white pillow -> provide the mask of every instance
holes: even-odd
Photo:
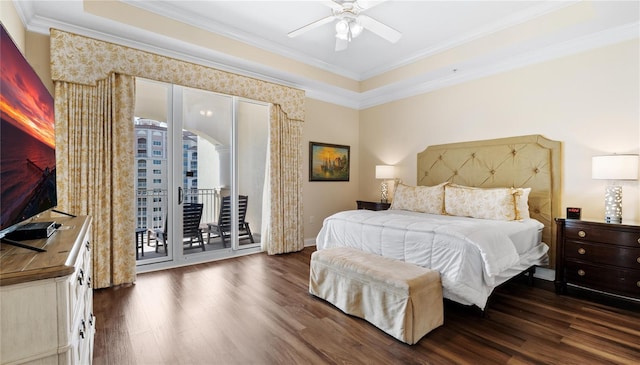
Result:
[[[499,220],[516,220],[516,210],[515,197],[516,189],[510,188],[477,188],[454,185],[445,186],[445,203],[444,205],[446,214],[457,216],[464,216],[476,218]]]
[[[434,186],[410,186],[399,183],[396,188],[390,209],[405,210],[434,214],[443,214],[444,188],[447,182]]]

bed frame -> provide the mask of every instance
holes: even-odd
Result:
[[[530,216],[544,224],[543,241],[549,245],[549,267],[555,267],[556,229],[553,218],[560,216],[561,158],[561,142],[550,140],[540,135],[528,135],[516,137],[446,144],[430,146],[417,155],[417,185],[431,186],[447,181],[462,185],[478,187],[530,187],[529,206]]]

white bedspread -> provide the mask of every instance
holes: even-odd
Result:
[[[318,250],[331,247],[346,246],[412,263],[440,271],[445,297],[467,305],[473,304],[483,309],[489,296],[494,288],[515,273],[535,264],[543,264],[547,257],[548,246],[540,241],[543,224],[533,219],[518,221],[500,221],[427,214],[397,210],[376,211],[362,210],[340,212],[326,218],[316,240]]]

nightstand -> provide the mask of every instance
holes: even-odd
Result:
[[[391,204],[389,203],[376,202],[362,201],[358,200],[356,201],[357,205],[357,209],[364,209],[377,211],[390,209],[389,208]]]
[[[555,287],[557,293],[566,293],[568,284],[626,297],[640,299],[640,224],[615,224],[586,220],[576,220],[556,218],[557,230],[556,271]]]

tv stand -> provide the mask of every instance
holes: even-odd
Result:
[[[78,364],[87,365],[92,363],[96,322],[94,314],[92,286],[94,282],[92,268],[91,217],[56,217],[67,228],[46,239],[47,252],[39,253],[5,245],[0,256],[0,312],[0,364],[32,364],[65,365]],[[41,239],[31,243],[43,247],[45,239]]]
[[[40,252],[44,252],[48,251],[46,249],[33,246],[25,244],[20,242],[5,238],[2,238],[0,241],[5,244],[6,244],[35,251]]]

